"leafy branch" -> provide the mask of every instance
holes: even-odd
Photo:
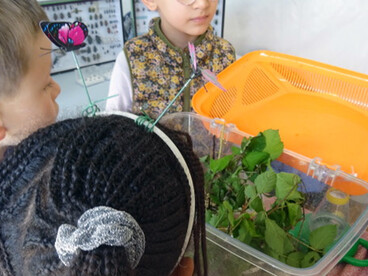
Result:
[[[327,225],[319,228],[308,234],[308,238],[303,241],[300,237],[306,215],[304,209],[305,195],[299,191],[302,184],[299,175],[282,172],[276,173],[271,166],[271,162],[279,157],[283,151],[283,146],[278,131],[269,129],[254,137],[244,138],[240,147],[233,147],[230,154],[217,159],[206,156],[201,159],[206,168],[205,178],[207,195],[206,200],[206,221],[210,224],[237,239],[283,262],[298,267],[304,267],[311,266],[321,258],[326,250],[333,242],[336,236],[336,225]],[[294,231],[298,225],[300,230]]]

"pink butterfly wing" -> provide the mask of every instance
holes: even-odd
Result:
[[[200,69],[202,76],[204,79],[210,82],[225,92],[226,92],[226,90],[220,83],[217,79],[216,75],[209,70],[207,69]],[[190,42],[188,42],[188,48],[190,55],[192,64],[195,71],[197,68],[197,63],[195,51],[195,45]]]
[[[73,41],[73,45],[78,45],[82,44],[85,39],[85,35],[83,29],[78,25],[79,26],[72,27],[69,32],[69,36]]]
[[[66,23],[65,25],[61,27],[58,31],[58,36],[59,40],[65,44],[67,44],[68,41],[69,27]]]
[[[190,42],[188,42],[188,48],[190,55],[192,64],[194,68],[195,71],[197,68],[197,63],[196,59],[195,48],[194,44],[193,44]]]
[[[210,82],[225,92],[226,92],[226,89],[221,85],[216,76],[214,73],[207,69],[201,69],[201,72],[204,79]]]

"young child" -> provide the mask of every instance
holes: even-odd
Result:
[[[181,260],[190,238],[194,238],[195,258],[195,275],[207,275],[206,265],[203,176],[203,171],[199,160],[193,152],[190,137],[183,133],[179,133],[160,126],[150,132],[135,123],[136,115],[128,113],[65,120],[39,130],[21,142],[0,164],[0,275],[41,276],[45,275],[106,276],[140,275],[165,276],[170,275]]]
[[[58,106],[55,100],[60,92],[60,86],[50,77],[51,63],[51,54],[45,54],[45,49],[51,49],[51,44],[47,37],[43,34],[39,26],[40,20],[48,20],[46,15],[36,0],[0,0],[0,121],[0,162],[3,157],[5,151],[9,146],[17,144],[21,140],[35,130],[54,122],[58,113]]]
[[[106,110],[119,110],[131,112],[138,114],[144,111],[153,118],[157,117],[161,112],[175,96],[192,73],[188,48],[188,42],[195,43],[197,63],[200,68],[211,70],[216,75],[235,60],[235,52],[231,44],[222,38],[215,36],[210,23],[216,11],[218,0],[141,0],[149,10],[159,12],[160,17],[153,19],[150,23],[148,33],[130,40],[125,44],[124,51],[118,55],[111,78],[109,96],[118,94],[118,97],[110,98],[106,104]],[[191,96],[206,83],[198,76],[190,84],[179,99],[178,98],[168,112],[191,111]]]

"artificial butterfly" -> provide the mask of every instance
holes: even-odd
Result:
[[[84,40],[88,35],[88,28],[84,23],[77,21],[73,23],[67,22],[53,22],[41,21],[40,26],[42,30],[50,40],[55,45],[62,50],[67,51],[72,51],[77,50],[85,46]]]
[[[216,75],[211,71],[207,69],[204,69],[197,67],[197,61],[195,51],[195,46],[191,43],[189,41],[188,45],[188,49],[190,54],[191,62],[193,69],[196,74],[196,75],[200,75],[206,80],[210,82],[225,92],[226,92],[226,89],[222,86],[218,80]]]

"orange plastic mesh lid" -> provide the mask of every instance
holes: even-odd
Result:
[[[310,158],[320,157],[324,163],[331,166],[338,164],[344,172],[352,174],[368,182],[368,76],[336,67],[305,59],[268,51],[255,51],[244,56],[231,65],[218,75],[219,80],[228,92],[224,92],[210,83],[206,85],[207,91],[202,87],[193,97],[192,104],[195,111],[204,116],[212,118],[222,118],[228,123],[233,123],[242,131],[253,135],[270,128],[279,130],[282,139],[286,148]],[[365,189],[357,185],[350,185],[347,189],[350,194],[359,194],[368,193]]]

